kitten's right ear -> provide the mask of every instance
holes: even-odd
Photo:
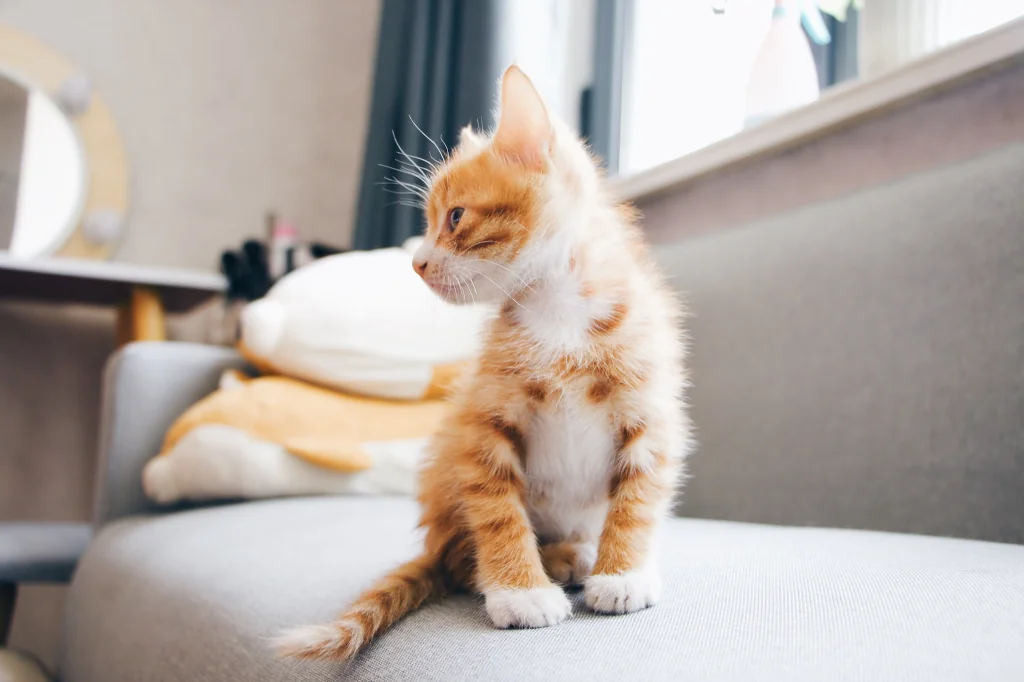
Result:
[[[460,131],[458,147],[461,152],[468,156],[474,156],[480,153],[486,144],[485,139],[481,136],[474,132],[471,126],[467,125]]]
[[[548,111],[539,93],[529,78],[514,64],[506,70],[502,78],[501,88],[500,118],[493,140],[495,148],[526,166],[542,171],[547,166],[548,156],[554,144],[554,127]]]

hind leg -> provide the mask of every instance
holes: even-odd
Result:
[[[456,532],[447,542],[440,554],[446,589],[450,592],[478,592],[479,588],[475,585],[476,565],[474,557],[475,551],[471,537],[463,532]]]
[[[541,545],[540,550],[541,556],[545,571],[553,580],[564,585],[573,586],[579,586],[583,584],[584,579],[591,575],[597,555],[597,547],[595,542],[580,542],[562,541]]]

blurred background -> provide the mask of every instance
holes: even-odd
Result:
[[[0,0],[0,520],[87,520],[90,514],[102,365],[118,344],[133,338],[171,338],[231,345],[237,334],[237,304],[258,298],[284,273],[337,251],[395,246],[422,230],[420,213],[381,190],[398,152],[437,160],[463,125],[492,126],[496,79],[511,61],[522,65],[553,109],[588,141],[607,169],[612,189],[646,209],[651,240],[664,243],[736,226],[1024,139],[1021,23],[1024,1],[999,0],[174,0]],[[62,587],[26,588],[11,640],[52,662],[56,649]]]

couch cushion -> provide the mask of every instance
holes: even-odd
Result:
[[[105,528],[83,558],[71,587],[62,675],[64,682],[166,682],[316,680],[686,680],[1024,680],[1024,546],[859,531],[780,527],[684,519],[672,520],[664,545],[665,594],[661,605],[636,615],[611,617],[588,614],[576,599],[576,614],[563,625],[543,630],[498,631],[490,627],[478,598],[456,597],[428,606],[397,624],[344,671],[339,666],[275,662],[265,642],[283,626],[324,621],[390,566],[416,553],[416,507],[410,500],[334,498],[259,502],[120,521]]]

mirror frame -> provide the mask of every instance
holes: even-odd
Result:
[[[87,108],[80,114],[68,117],[81,143],[85,159],[86,191],[78,224],[69,229],[65,241],[51,251],[52,256],[101,260],[109,259],[123,237],[128,205],[128,167],[123,143],[113,116],[105,101],[95,92],[91,92]],[[7,25],[0,23],[0,68],[8,69],[11,78],[41,90],[59,104],[58,92],[67,81],[81,73],[75,65],[41,41]],[[92,216],[107,216],[111,213],[120,217],[121,229],[115,240],[99,243],[87,237],[84,225]]]

